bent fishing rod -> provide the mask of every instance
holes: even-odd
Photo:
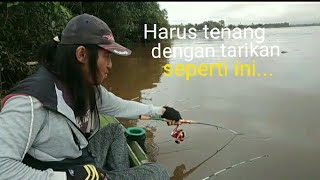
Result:
[[[225,144],[214,153],[200,163],[186,172],[184,173],[185,172],[180,173],[184,176],[182,177],[185,178],[192,173],[197,169],[203,164],[215,156],[221,151],[225,148],[234,140],[237,135],[233,135],[233,137]]]
[[[192,120],[188,120],[184,119],[178,121],[172,120],[168,120],[163,118],[159,115],[152,116],[142,115],[138,118],[141,120],[157,120],[166,122],[168,126],[172,125],[176,125],[176,126],[172,132],[171,135],[174,139],[175,137],[175,142],[178,144],[185,139],[186,134],[185,133],[183,130],[184,129],[178,129],[180,125],[185,124],[196,124],[210,126],[215,127],[218,129],[223,129],[228,131],[232,133],[236,136],[241,136],[239,135],[246,137],[244,133],[240,133],[234,130],[217,125],[206,123],[196,121]],[[254,140],[266,141],[271,139],[272,138],[258,139],[258,138]],[[249,138],[248,136],[247,138]]]
[[[210,126],[226,130],[232,132],[234,135],[231,140],[228,141],[225,145],[212,155],[193,169],[191,170],[194,170],[202,164],[214,156],[223,149],[229,144],[231,143],[231,141],[239,135],[244,135],[243,133],[239,133],[231,129],[216,125],[212,124],[199,122],[191,120],[187,120],[183,119],[178,121],[165,119],[158,115],[158,116],[151,117],[149,116],[142,115],[138,118],[141,120],[158,120],[166,122],[169,126],[172,125],[176,125],[176,128],[172,131],[171,135],[174,139],[175,137],[175,142],[178,144],[182,141],[184,140],[185,134],[182,129],[178,130],[179,125],[186,124],[198,124]],[[264,155],[246,160],[225,168],[210,175],[202,179],[203,180],[207,180],[211,178],[215,178],[218,174],[236,167],[250,162],[255,161],[262,158],[269,157],[269,155]],[[265,141],[270,139],[272,138],[270,138],[263,140]]]
[[[231,129],[216,125],[212,124],[199,122],[192,120],[187,120],[183,119],[178,121],[172,120],[168,120],[163,118],[162,119],[160,115],[151,117],[151,116],[142,115],[138,118],[141,120],[158,120],[166,122],[169,126],[172,125],[176,125],[176,128],[172,131],[171,135],[174,139],[175,137],[175,142],[178,144],[185,139],[185,133],[182,129],[178,129],[180,125],[185,124],[197,124],[210,126],[215,127],[218,129],[223,129],[231,132],[236,135],[244,135],[241,133],[239,133]]]

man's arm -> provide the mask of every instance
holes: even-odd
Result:
[[[100,85],[99,87],[101,92],[101,97],[97,101],[97,102],[99,113],[122,118],[136,119],[141,115],[151,115],[149,116],[158,115],[162,115],[165,110],[163,107],[161,107],[150,105],[145,104],[133,101],[125,100],[117,96],[112,93],[107,91],[106,88]]]
[[[66,172],[54,172],[50,169],[44,171],[36,170],[22,163],[24,156],[32,145],[37,134],[46,116],[46,112],[39,101],[29,96],[20,96],[11,97],[6,103],[0,113],[0,179],[20,180],[21,179],[46,180],[55,180],[60,179],[62,180],[66,179]]]

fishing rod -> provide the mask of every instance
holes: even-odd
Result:
[[[241,162],[228,167],[214,173],[202,179],[203,180],[209,180],[207,179],[212,178],[223,172],[227,170],[229,170],[237,166],[242,165],[246,163],[254,161],[265,157],[269,157],[269,155],[263,155],[261,156],[260,156],[244,161]]]
[[[197,105],[189,108],[186,108],[178,111],[181,112],[188,111],[192,109],[200,107],[200,105]],[[181,102],[186,100],[189,98],[184,98],[186,99],[177,100],[173,102],[172,101],[172,105],[175,103]],[[155,117],[151,117],[153,118],[148,120],[161,120],[161,117],[159,116]],[[148,126],[151,124],[150,122]]]
[[[185,134],[182,129],[178,129],[179,126],[183,124],[197,124],[210,126],[226,130],[233,133],[234,135],[226,144],[212,155],[205,160],[197,166],[193,168],[187,173],[184,175],[188,175],[208,160],[214,156],[232,142],[232,140],[238,136],[239,135],[244,135],[243,133],[239,133],[231,129],[216,125],[212,124],[199,122],[191,120],[187,120],[183,119],[178,121],[172,120],[168,120],[163,118],[162,119],[160,115],[151,117],[149,116],[141,115],[138,119],[145,120],[158,120],[166,122],[169,125],[176,125],[176,126],[170,135],[174,138],[175,138],[175,142],[178,144],[185,139]],[[269,157],[269,155],[263,155],[238,163],[233,165],[216,172],[202,179],[203,180],[207,180],[215,177],[219,174],[223,172],[233,168],[244,164],[250,162],[266,157]],[[272,138],[267,139],[268,140]]]
[[[185,124],[198,124],[210,126],[226,130],[231,132],[236,135],[244,135],[241,133],[239,133],[231,129],[216,125],[212,124],[199,122],[191,120],[187,120],[183,119],[178,121],[172,120],[168,120],[163,118],[162,119],[160,115],[151,117],[151,116],[142,115],[138,118],[141,120],[158,120],[166,122],[169,126],[172,125],[176,125],[176,126],[172,132],[171,135],[174,139],[175,137],[175,142],[178,144],[185,139],[186,134],[185,133],[183,130],[184,129],[178,129],[180,125]]]
[[[154,117],[143,115],[142,115],[138,118],[141,120],[154,120],[163,121],[167,123],[167,125],[176,125],[176,126],[172,132],[171,135],[174,139],[175,137],[175,142],[178,144],[185,139],[186,133],[182,130],[184,129],[178,129],[180,125],[185,124],[196,124],[210,126],[215,127],[218,129],[223,129],[228,131],[232,133],[237,136],[240,136],[245,137],[248,139],[254,139],[247,136],[246,137],[244,133],[240,133],[234,130],[224,127],[218,125],[200,122],[192,120],[187,120],[183,119],[178,121],[172,120],[168,120],[163,118],[162,119],[160,115],[152,116]],[[262,141],[266,141],[272,139],[270,138],[255,138],[254,140]]]

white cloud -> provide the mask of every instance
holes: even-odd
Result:
[[[320,22],[320,15],[319,11],[320,7],[320,3],[318,2],[309,3],[305,2],[260,2],[262,3],[255,2],[251,3],[247,2],[159,2],[161,8],[168,10],[168,19],[171,24],[190,23],[200,23],[207,20],[212,20],[217,21],[222,19],[225,20],[226,24],[236,24],[243,23],[241,24],[261,23],[288,22],[292,24],[301,23],[307,23]]]

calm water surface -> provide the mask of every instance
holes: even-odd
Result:
[[[179,110],[184,118],[223,126],[247,134],[247,138],[239,136],[235,138],[223,149],[219,153],[215,153],[234,136],[230,132],[203,125],[182,125],[188,137],[183,143],[177,144],[170,140],[170,136],[173,126],[168,127],[163,122],[145,122],[127,121],[126,126],[154,127],[148,130],[148,150],[152,160],[165,165],[171,175],[171,179],[179,180],[184,179],[192,180],[204,178],[220,170],[239,162],[265,154],[270,156],[227,170],[213,179],[228,180],[232,179],[241,180],[268,180],[272,179],[281,180],[299,180],[304,179],[313,180],[320,179],[319,165],[320,159],[320,129],[320,70],[320,27],[299,27],[293,28],[266,29],[266,36],[265,45],[278,45],[281,51],[288,51],[278,57],[271,57],[265,58],[255,57],[258,72],[274,73],[272,77],[223,77],[211,76],[203,77],[199,76],[193,77],[187,82],[184,77],[173,76],[169,77],[163,75],[162,66],[168,63],[188,63],[180,59],[153,59],[151,55],[152,45],[147,47],[141,46],[134,48],[132,56],[128,58],[113,57],[113,70],[104,85],[111,91],[124,99],[140,98],[135,101],[162,106],[169,103]],[[228,45],[242,45],[247,41],[241,40],[206,40],[200,38],[196,40],[173,40],[170,46],[188,46],[217,47],[224,43]],[[199,64],[201,60],[214,63],[223,58],[218,53],[215,58],[195,59],[189,63]],[[251,62],[252,58],[240,58],[240,62]],[[256,138],[272,138],[267,141],[260,141]],[[228,58],[230,63],[236,58]]]

